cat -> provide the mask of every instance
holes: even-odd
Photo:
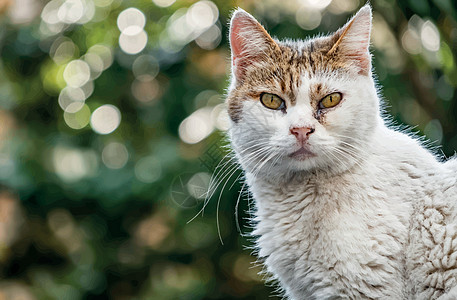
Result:
[[[278,282],[286,299],[457,299],[457,159],[442,160],[425,148],[420,140],[393,128],[383,114],[372,70],[369,48],[372,16],[371,8],[368,3],[360,9],[348,23],[331,35],[299,41],[273,39],[256,19],[242,9],[237,9],[232,16],[229,33],[232,69],[226,102],[231,125],[228,135],[237,159],[245,174],[246,182],[255,201],[254,232],[258,256],[273,280]]]

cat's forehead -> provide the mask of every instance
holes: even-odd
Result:
[[[330,37],[320,37],[307,40],[299,41],[286,40],[282,41],[277,41],[280,51],[274,52],[272,58],[278,65],[284,68],[296,69],[302,73],[307,73],[311,75],[321,74],[325,72],[333,72],[348,69],[349,65],[348,61],[340,59],[337,53],[328,54],[335,41]]]
[[[287,96],[293,106],[299,89],[304,85],[309,86],[309,89],[314,89],[321,90],[326,83],[319,79],[336,75],[349,70],[347,63],[336,56],[329,56],[327,54],[333,42],[327,37],[304,41],[276,41],[279,46],[279,51],[272,51],[269,61],[268,59],[259,67],[250,71],[245,82],[241,88],[252,91],[278,93]]]
[[[252,67],[249,68],[244,81],[230,92],[228,99],[229,109],[229,114],[234,121],[240,120],[240,114],[243,101],[255,99],[259,99],[262,93],[271,93],[279,95],[286,101],[288,105],[296,105],[298,96],[299,97],[304,86],[306,86],[308,96],[313,99],[319,99],[328,91],[325,81],[320,80],[320,78],[334,77],[343,73],[350,72],[350,64],[335,54],[327,55],[335,41],[330,37],[322,37],[301,41],[293,41],[289,40],[281,41],[276,41],[278,48],[268,54],[268,58]]]
[[[246,88],[280,85],[282,93],[290,93],[302,83],[301,78],[305,77],[310,78],[331,73],[334,74],[341,72],[349,71],[350,64],[346,61],[339,58],[338,55],[329,55],[327,54],[334,42],[330,37],[324,37],[301,41],[293,41],[289,40],[281,41],[276,41],[279,47],[278,50],[271,52],[268,59],[263,62],[259,67],[250,70],[244,84]]]

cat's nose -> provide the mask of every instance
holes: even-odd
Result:
[[[294,135],[296,135],[295,136],[299,142],[303,142],[307,140],[308,138],[315,130],[313,127],[292,127],[294,128],[290,128],[290,133]]]

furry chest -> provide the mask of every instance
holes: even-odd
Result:
[[[398,298],[402,295],[405,283],[404,254],[407,237],[407,224],[403,218],[388,212],[388,207],[367,206],[357,210],[352,206],[341,205],[331,208],[325,205],[319,205],[330,199],[304,198],[294,204],[290,199],[287,206],[283,201],[279,208],[272,204],[267,208],[260,206],[258,212],[259,223],[254,233],[260,236],[258,242],[260,256],[264,258],[269,271],[279,279],[289,292],[293,299],[324,299],[333,297],[366,298],[382,298],[391,297]]]

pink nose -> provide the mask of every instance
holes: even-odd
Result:
[[[310,135],[315,131],[315,129],[311,127],[295,127],[290,129],[290,133],[296,136],[296,137],[299,142],[303,142],[307,140]]]

